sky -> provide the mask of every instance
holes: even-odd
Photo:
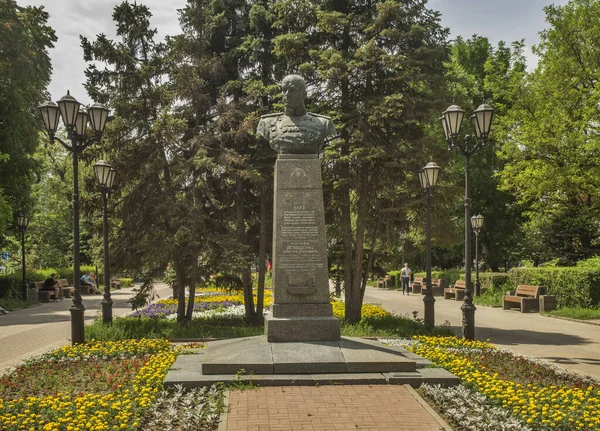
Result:
[[[113,9],[121,0],[16,0],[19,5],[43,6],[50,15],[49,24],[56,32],[58,39],[50,53],[53,65],[53,75],[49,90],[53,100],[58,100],[69,90],[76,99],[85,104],[93,103],[83,88],[85,64],[79,38],[82,35],[93,41],[98,34],[103,33],[113,40],[116,36],[112,16]],[[534,67],[537,60],[531,52],[531,46],[539,42],[539,32],[546,27],[543,7],[550,4],[564,5],[568,0],[429,0],[428,7],[441,12],[441,25],[450,28],[450,38],[461,36],[468,39],[475,34],[487,37],[494,46],[500,41],[510,42],[525,39],[526,45],[526,55],[530,69]],[[158,30],[158,41],[168,35],[179,34],[178,10],[185,5],[186,0],[138,0],[138,4],[145,4],[153,14],[150,24]]]

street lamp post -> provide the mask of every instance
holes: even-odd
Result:
[[[426,200],[426,274],[426,291],[423,299],[424,305],[424,315],[425,325],[429,328],[433,328],[435,324],[435,320],[434,307],[435,299],[432,292],[431,255],[431,218],[430,214],[431,204],[432,188],[436,185],[439,174],[440,168],[436,163],[430,161],[424,168],[419,171],[419,178],[421,186],[425,190]]]
[[[490,106],[482,103],[474,112],[470,118],[474,129],[474,139],[469,135],[464,136],[462,146],[458,139],[464,115],[464,111],[458,105],[452,105],[445,110],[441,118],[444,133],[450,150],[453,146],[465,159],[465,295],[461,309],[463,313],[462,332],[465,339],[475,339],[475,312],[476,308],[473,303],[471,285],[471,228],[470,224],[471,210],[470,167],[470,158],[473,154],[487,143],[494,112]]]
[[[25,214],[21,213],[17,216],[17,224],[19,229],[21,233],[22,257],[22,300],[27,302],[28,296],[26,274],[25,251],[25,232],[29,221],[29,217]]]
[[[110,288],[111,287],[110,280],[108,246],[108,221],[107,200],[114,182],[116,171],[111,165],[101,159],[94,166],[96,178],[101,189],[103,201],[103,235],[104,257],[104,293],[102,303],[102,308],[103,324],[112,324],[112,307],[113,301],[111,297]]]
[[[476,235],[476,250],[475,254],[476,254],[475,258],[476,262],[476,272],[475,291],[475,295],[479,298],[481,289],[480,290],[479,269],[478,242],[478,236],[483,226],[484,221],[484,217],[482,215],[479,215],[471,217],[471,224],[474,231]]]
[[[109,111],[104,105],[95,103],[86,110],[81,108],[81,104],[68,93],[57,102],[47,101],[39,107],[42,118],[51,144],[56,140],[68,151],[72,153],[73,157],[73,259],[74,270],[73,274],[74,294],[73,303],[69,310],[71,314],[71,334],[72,344],[85,343],[84,322],[84,307],[81,295],[80,280],[79,214],[79,195],[78,170],[79,154],[91,144],[100,142],[106,123]],[[55,136],[60,116],[62,117],[70,144]],[[93,136],[88,139],[86,135],[88,118],[92,126]]]

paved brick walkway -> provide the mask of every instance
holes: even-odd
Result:
[[[418,431],[449,430],[448,426],[437,416],[411,388],[399,385],[332,385],[328,386],[266,387],[248,390],[236,390],[229,393],[229,412],[219,428],[219,431],[286,431],[307,430],[322,431],[345,430],[380,431]]]

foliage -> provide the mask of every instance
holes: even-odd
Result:
[[[222,385],[215,385],[196,388],[184,389],[182,385],[178,385],[173,388],[169,388],[157,394],[155,403],[146,416],[141,422],[140,429],[151,431],[159,429],[167,430],[196,431],[212,431],[219,422],[221,412],[224,410],[224,391]]]
[[[502,306],[503,299],[504,293],[510,289],[503,290],[488,290],[482,292],[481,296],[477,297],[478,296],[473,296],[473,302],[478,305],[485,305],[494,307],[498,307]]]
[[[86,337],[102,340],[117,340],[150,338],[185,339],[196,339],[201,340],[244,337],[260,335],[264,333],[262,326],[247,325],[243,321],[242,317],[235,319],[206,320],[194,319],[183,325],[174,320],[164,319],[121,317],[116,317],[110,327],[102,324],[101,320],[95,321],[93,325],[86,327]]]
[[[600,429],[600,388],[597,383],[591,379],[564,372],[547,364],[517,356],[508,351],[499,349],[488,343],[448,337],[416,337],[415,341],[408,343],[407,348],[441,366],[459,377],[465,386],[474,390],[485,396],[491,405],[505,409],[533,429],[554,431],[580,429]]]
[[[214,278],[214,282],[216,287],[220,288],[224,288],[231,291],[235,290],[239,290],[243,289],[242,279],[238,276],[233,274],[217,274]]]
[[[420,393],[433,402],[436,406],[445,416],[449,417],[462,429],[470,431],[493,431],[500,430],[523,431],[531,431],[532,429],[526,425],[523,420],[513,417],[510,411],[498,406],[494,402],[475,390],[459,385],[451,387],[445,387],[438,385],[423,384],[419,389]]]
[[[509,280],[509,276],[507,273],[487,272],[480,272],[479,276],[482,292],[491,291],[506,291],[505,286]]]
[[[120,282],[120,286],[121,288],[134,286],[133,285],[133,278],[121,277],[119,278]]]
[[[131,308],[134,310],[150,305],[155,299],[157,295],[155,289],[155,287],[152,278],[147,278],[142,284],[142,285],[133,289],[134,295],[127,302],[131,304]]]
[[[45,269],[33,270],[28,270],[26,273],[26,279],[28,283],[43,281],[53,273],[56,273],[58,279],[68,279],[69,285],[73,285],[73,268],[43,268]],[[19,273],[6,276],[0,276],[0,297],[20,296],[22,277]],[[91,272],[95,271],[95,267],[89,266],[81,266],[81,273]]]
[[[600,308],[597,307],[593,308],[580,308],[564,307],[547,313],[552,316],[564,317],[573,319],[584,320],[600,320]]]
[[[478,150],[471,160],[472,214],[482,214],[485,218],[485,225],[479,237],[481,260],[485,261],[495,272],[505,266],[519,247],[520,239],[521,211],[512,194],[499,188],[499,179],[495,173],[502,169],[504,161],[496,155],[496,129],[503,127],[499,123],[513,103],[515,90],[519,88],[525,69],[525,61],[523,55],[523,42],[515,42],[511,48],[501,41],[497,47],[493,47],[486,37],[476,35],[469,39],[457,38],[452,45],[451,57],[447,65],[448,84],[458,104],[468,113],[472,112],[480,103],[484,102],[493,106],[495,117],[489,144]],[[453,184],[462,184],[464,176],[464,158],[454,151],[455,155],[451,165],[444,169],[444,174],[450,176]],[[455,219],[459,225],[455,227],[460,234],[459,238],[464,235],[464,217],[460,216]],[[457,198],[454,205],[454,214],[464,213],[464,205]],[[465,125],[463,133],[469,134],[471,128]],[[460,249],[459,258],[465,257]],[[454,264],[462,265],[462,259]],[[444,254],[448,254],[453,250],[449,250]]]
[[[599,138],[598,131],[598,84],[595,78],[600,67],[599,47],[596,42],[600,29],[600,3],[586,0],[570,0],[565,6],[549,5],[544,8],[549,27],[540,33],[541,41],[534,51],[540,58],[536,70],[524,78],[519,90],[511,94],[512,105],[498,130],[502,144],[500,155],[505,162],[503,169],[499,172],[502,188],[512,193],[523,208],[527,221],[523,228],[528,252],[535,264],[557,258],[561,265],[571,265],[597,252],[600,229],[598,222],[599,206],[597,198],[600,184],[598,176],[590,173],[597,171]]]
[[[586,308],[591,306],[600,304],[600,268],[556,267],[541,268],[514,268],[509,271],[509,276],[510,282],[514,289],[518,285],[522,284],[531,285],[540,285],[544,286],[548,295],[556,295],[556,299],[558,307],[581,307]]]
[[[35,180],[37,165],[33,155],[38,145],[38,131],[41,125],[36,108],[43,102],[45,89],[49,82],[52,69],[48,51],[57,39],[53,29],[47,24],[49,16],[43,7],[22,7],[11,1],[1,1],[0,6],[0,83],[0,177],[0,245],[5,246],[4,237],[7,226],[14,226],[16,213],[27,212],[31,208],[30,191],[31,185]]]

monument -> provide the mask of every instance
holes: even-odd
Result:
[[[318,156],[327,138],[336,132],[330,117],[307,112],[304,103],[306,88],[303,78],[297,75],[288,75],[282,82],[282,94],[286,112],[262,116],[257,129],[257,135],[270,144],[271,148],[279,153],[275,166],[273,236],[273,299],[270,315],[265,316],[265,333],[268,342],[303,341],[332,341],[340,339],[340,322],[333,315],[329,295],[328,273],[324,210],[320,162]]]
[[[307,385],[340,383],[361,384],[410,384],[418,388],[422,383],[454,385],[460,380],[441,368],[432,368],[430,362],[400,347],[386,346],[377,341],[340,336],[340,321],[333,316],[329,295],[327,252],[320,162],[318,156],[325,142],[335,131],[332,120],[328,117],[307,112],[304,103],[306,88],[304,80],[299,75],[289,75],[282,81],[282,89],[285,112],[262,116],[256,134],[279,153],[275,166],[274,202],[273,273],[273,300],[270,314],[265,317],[265,334],[260,336],[210,341],[206,349],[197,349],[196,354],[180,355],[166,377],[165,386],[184,385],[188,387],[208,385],[224,381],[235,381],[241,372],[246,373],[249,380],[264,385]]]

